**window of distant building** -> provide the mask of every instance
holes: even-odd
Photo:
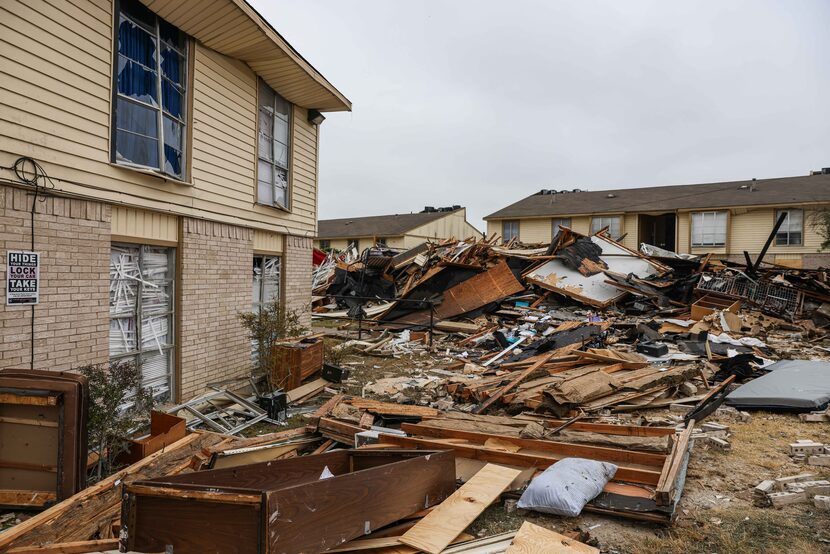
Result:
[[[291,104],[277,94],[261,78],[259,82],[258,137],[258,163],[257,172],[258,188],[257,201],[262,204],[285,209],[289,209],[289,128],[291,109]]]
[[[387,239],[384,237],[379,237],[381,238],[377,238],[376,244],[379,246],[386,246],[387,244]]]
[[[692,213],[691,227],[692,237],[692,246],[724,246],[726,242],[728,216],[726,211],[708,211]]]
[[[591,224],[591,234],[595,234],[607,227],[608,231],[607,231],[611,238],[615,239],[620,237],[621,233],[621,216],[600,216],[598,217],[592,217]]]
[[[571,218],[552,218],[552,232],[551,236],[553,240],[560,232],[560,227],[571,228],[572,222]]]
[[[112,161],[119,164],[158,171],[179,180],[184,180],[186,164],[185,154],[187,109],[188,37],[176,28],[162,20],[136,0],[121,0],[118,25],[116,30],[117,42],[116,69],[113,104]]]
[[[775,218],[776,223],[781,214],[787,214],[775,237],[775,244],[790,246],[802,245],[803,237],[803,209],[781,209],[776,211]]]
[[[320,250],[326,251],[331,249],[331,241],[329,240],[320,240],[319,242],[319,246]]]
[[[514,239],[518,240],[519,236],[519,220],[506,220],[502,222],[502,239],[504,243],[507,243]]]
[[[359,254],[360,252],[360,242],[358,239],[354,239],[347,242],[347,249],[354,248]]]

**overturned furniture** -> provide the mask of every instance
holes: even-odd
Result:
[[[322,552],[439,503],[455,491],[455,458],[451,451],[430,452],[398,450],[343,450],[323,454],[133,482],[125,487],[122,508],[122,546],[129,550],[160,551],[171,548],[178,554],[211,552],[236,553],[311,553]]]
[[[270,366],[270,381],[272,386],[282,388],[287,391],[295,389],[301,386],[302,382],[320,372],[323,368],[324,354],[323,340],[318,337],[309,337],[294,342],[286,343],[281,342],[273,345],[271,355]]]
[[[20,508],[40,508],[69,497],[86,487],[87,430],[89,388],[86,377],[75,373],[34,370],[0,369],[0,506]]]

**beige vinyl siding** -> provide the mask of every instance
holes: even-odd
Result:
[[[728,247],[729,252],[733,254],[739,254],[746,250],[751,253],[759,253],[769,235],[774,227],[776,210],[775,208],[750,210],[734,210],[731,218],[732,222],[730,240]],[[810,223],[812,218],[810,210],[804,208],[803,245],[779,246],[773,242],[769,249],[770,254],[816,253],[821,244],[821,238]]]
[[[639,230],[638,227],[638,214],[634,213],[626,213],[622,218],[621,224],[622,226],[621,233],[625,235],[624,239],[622,240],[622,244],[628,248],[634,250],[639,250],[638,237]]]
[[[262,254],[281,254],[284,250],[284,235],[280,234],[256,229],[254,232],[254,237],[253,248],[255,252]]]
[[[578,233],[586,235],[590,234],[590,224],[591,220],[590,216],[574,216],[576,217],[571,217],[572,221],[572,225],[571,230],[572,230]]]
[[[525,244],[542,243],[548,243],[551,241],[552,221],[548,218],[543,219],[521,219],[519,226],[520,236],[520,241]]]
[[[194,54],[192,124],[192,186],[109,164],[109,141],[112,50],[112,2],[35,0],[25,2],[10,0],[0,4],[0,165],[9,166],[21,155],[39,160],[55,183],[55,192],[86,196],[134,208],[203,218],[283,233],[312,234],[316,232],[317,128],[308,123],[306,109],[294,108],[291,161],[292,213],[254,205],[255,177],[256,74],[245,64],[217,53],[197,43]],[[3,169],[0,176],[13,176]]]
[[[690,253],[690,214],[685,212],[677,214],[676,249],[677,253]]]
[[[114,241],[141,241],[151,244],[174,244],[178,242],[178,216],[119,206],[114,206],[111,211],[111,233]]]

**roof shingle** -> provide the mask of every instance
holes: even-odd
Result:
[[[830,203],[830,175],[821,175],[687,185],[677,185],[596,191],[573,192],[553,194],[534,194],[489,215],[484,220],[544,216],[577,215],[581,214],[665,211],[745,206],[780,205],[820,202]]]

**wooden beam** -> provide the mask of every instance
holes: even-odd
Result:
[[[119,539],[114,538],[110,539],[102,539],[94,540],[59,543],[38,547],[24,547],[14,548],[8,551],[7,554],[81,554],[104,551],[118,550],[119,546]]]
[[[658,505],[670,505],[673,497],[680,468],[688,450],[691,436],[695,425],[695,421],[691,420],[686,428],[681,434],[675,443],[669,456],[667,459],[660,476],[655,493],[655,500]]]
[[[496,450],[492,450],[479,445],[444,442],[440,440],[432,440],[381,434],[379,438],[381,443],[395,445],[408,448],[435,450],[454,450],[458,456],[494,463],[523,467],[536,467],[540,469],[544,469],[567,456],[561,456],[548,453],[530,453],[522,452],[512,453]],[[621,481],[650,485],[656,485],[660,477],[660,471],[646,468],[631,468],[619,466],[615,478]]]
[[[554,350],[544,356],[517,376],[506,385],[497,391],[478,406],[474,408],[473,413],[478,414],[485,410],[522,381],[531,375],[535,371],[556,355],[559,350]]]
[[[523,449],[541,452],[547,452],[565,457],[580,457],[601,461],[630,463],[658,468],[663,466],[666,456],[665,454],[635,451],[631,450],[545,440],[527,439],[504,435],[496,435],[499,440],[518,446]],[[483,443],[488,439],[495,438],[493,434],[436,427],[430,427],[427,423],[415,424],[401,423],[401,429],[410,434],[438,438],[452,438],[463,439]]]
[[[21,506],[42,507],[49,502],[53,502],[57,499],[55,491],[19,490],[0,490],[0,505],[15,506]]]

